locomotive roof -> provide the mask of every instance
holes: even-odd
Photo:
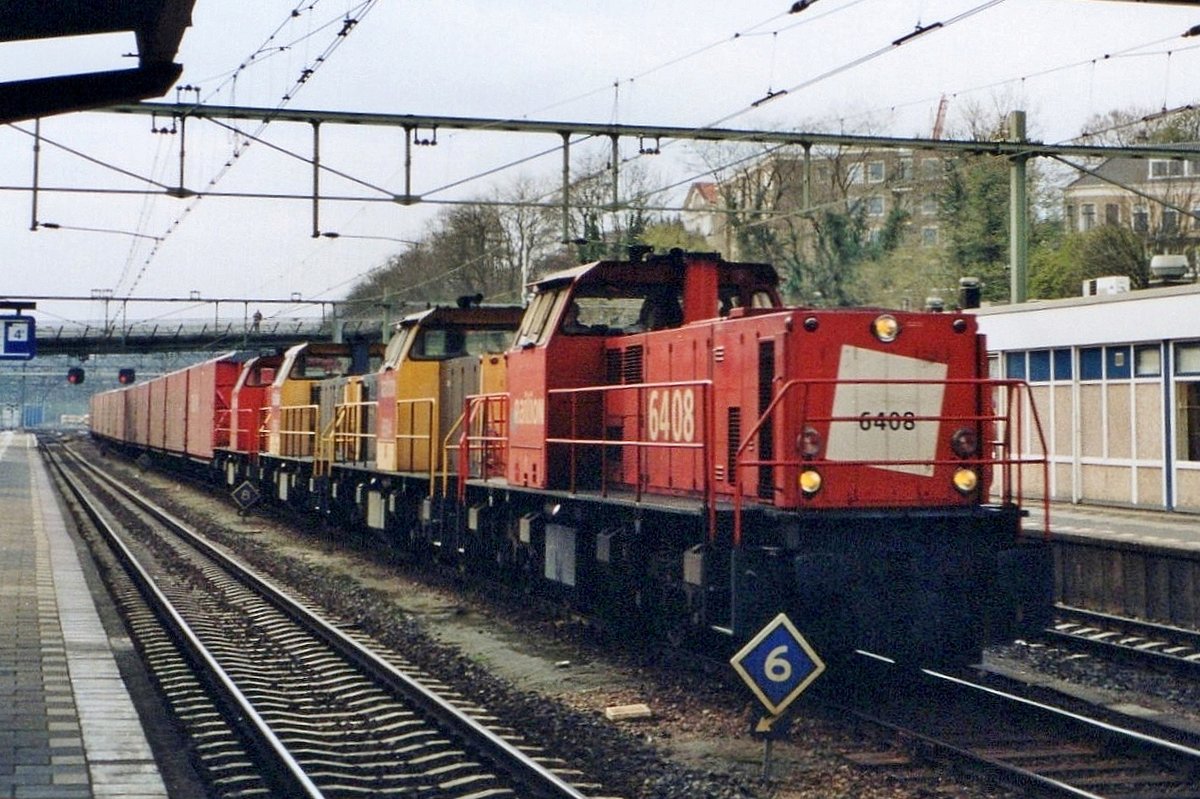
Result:
[[[723,283],[733,283],[775,287],[780,280],[773,266],[763,263],[725,261],[715,254],[672,254],[646,257],[642,260],[630,261],[602,260],[552,273],[529,284],[539,292],[566,283],[581,283],[604,282],[623,284],[677,284],[682,283],[689,259],[715,261]]]
[[[520,305],[503,305],[487,306],[475,305],[466,308],[451,306],[436,306],[406,315],[392,326],[397,330],[419,324],[447,323],[469,327],[475,326],[516,325],[525,311]]]

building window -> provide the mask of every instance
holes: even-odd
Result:
[[[1051,359],[1049,350],[1037,350],[1029,352],[1029,382],[1048,382],[1051,377]]]
[[[1117,226],[1120,221],[1120,208],[1118,204],[1114,203],[1107,203],[1105,206],[1105,225]]]
[[[1176,383],[1176,394],[1177,450],[1180,458],[1191,461],[1200,461],[1200,381],[1189,381],[1181,380]],[[1177,375],[1200,375],[1200,343],[1180,343],[1175,345],[1175,359],[1174,370]]]
[[[1024,351],[1017,352],[1009,352],[1005,354],[1005,376],[1010,379],[1025,379],[1026,375],[1026,355]]]
[[[1134,371],[1136,377],[1156,377],[1161,375],[1161,350],[1159,345],[1143,345],[1135,347],[1134,353]]]
[[[1096,223],[1096,208],[1094,204],[1086,203],[1081,206],[1080,230],[1085,231],[1093,229]]]
[[[1133,211],[1132,220],[1132,226],[1135,231],[1141,233],[1146,233],[1149,229],[1149,214],[1146,206],[1136,206]]]
[[[884,215],[885,209],[885,205],[884,198],[880,196],[871,196],[866,199],[866,213],[870,216],[876,217]]]
[[[1178,221],[1178,213],[1175,209],[1163,209],[1162,222],[1162,232],[1167,233],[1173,233],[1177,232],[1179,228]]]
[[[1200,375],[1200,343],[1178,343],[1175,349],[1175,374],[1180,375]]]
[[[866,168],[867,181],[870,183],[880,183],[884,181],[885,177],[885,163],[882,161],[872,161],[867,163]]]
[[[847,166],[847,185],[863,183],[863,165],[860,163],[854,163]]]
[[[908,181],[912,179],[913,175],[913,161],[911,157],[902,157],[897,160],[895,166],[895,174],[894,176],[897,181]]]
[[[1073,231],[1077,229],[1077,222],[1076,209],[1073,204],[1067,204],[1065,208],[1065,213],[1067,229],[1069,231]]]
[[[1053,363],[1054,379],[1057,381],[1071,381],[1073,374],[1073,369],[1072,350],[1064,348],[1054,350],[1053,355]]]
[[[921,242],[922,246],[930,247],[938,245],[938,228],[934,227],[923,227],[921,231]]]
[[[1081,381],[1094,380],[1101,380],[1103,376],[1103,350],[1099,347],[1080,349],[1079,358],[1080,364],[1079,369]]]
[[[1177,442],[1178,455],[1182,460],[1193,461],[1200,461],[1200,382],[1178,382],[1176,389],[1177,414],[1176,418],[1178,431]]]
[[[928,194],[923,199],[921,205],[921,213],[926,216],[936,216],[938,212],[938,200],[936,195]]]
[[[1110,346],[1105,348],[1106,359],[1105,371],[1107,379],[1127,379],[1131,376],[1130,346]]]
[[[1185,167],[1185,162],[1177,159],[1151,159],[1149,163],[1149,175],[1151,179],[1160,179],[1176,177],[1180,177],[1184,175]]]
[[[942,164],[940,159],[936,158],[926,158],[921,161],[921,175],[923,180],[939,180],[942,176]]]

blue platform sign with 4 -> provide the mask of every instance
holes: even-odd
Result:
[[[731,659],[731,665],[756,695],[769,716],[778,717],[825,670],[825,664],[787,617],[782,612],[770,622]]]
[[[36,351],[35,324],[33,317],[20,315],[13,316],[0,316],[0,322],[3,334],[0,340],[0,360],[30,360],[35,357]]]

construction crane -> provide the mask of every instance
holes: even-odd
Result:
[[[943,133],[949,98],[943,94],[940,99],[931,135],[932,140],[940,140]]]

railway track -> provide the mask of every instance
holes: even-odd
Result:
[[[190,735],[196,760],[214,796],[360,797],[365,796],[476,797],[529,796],[550,799],[595,797],[601,787],[526,743],[493,718],[409,664],[403,656],[303,606],[185,527],[182,523],[75,458],[50,457],[59,475],[120,561],[128,582],[119,591],[140,647],[162,689]]]
[[[1200,631],[1136,620],[1079,608],[1060,605],[1056,609],[1056,619],[1054,625],[1046,631],[1047,636],[1057,641],[1066,643],[1073,648],[1081,648],[1105,657],[1140,666],[1150,666],[1194,678],[1200,676]]]
[[[898,732],[923,756],[936,761],[951,761],[971,771],[983,771],[1016,788],[1036,795],[1079,797],[1085,799],[1200,799],[1200,749],[1123,727],[1106,720],[1055,707],[949,675],[924,670],[915,674],[917,684],[902,691],[885,689],[857,694],[840,704],[860,717]],[[886,685],[900,678],[872,675],[872,683]]]

